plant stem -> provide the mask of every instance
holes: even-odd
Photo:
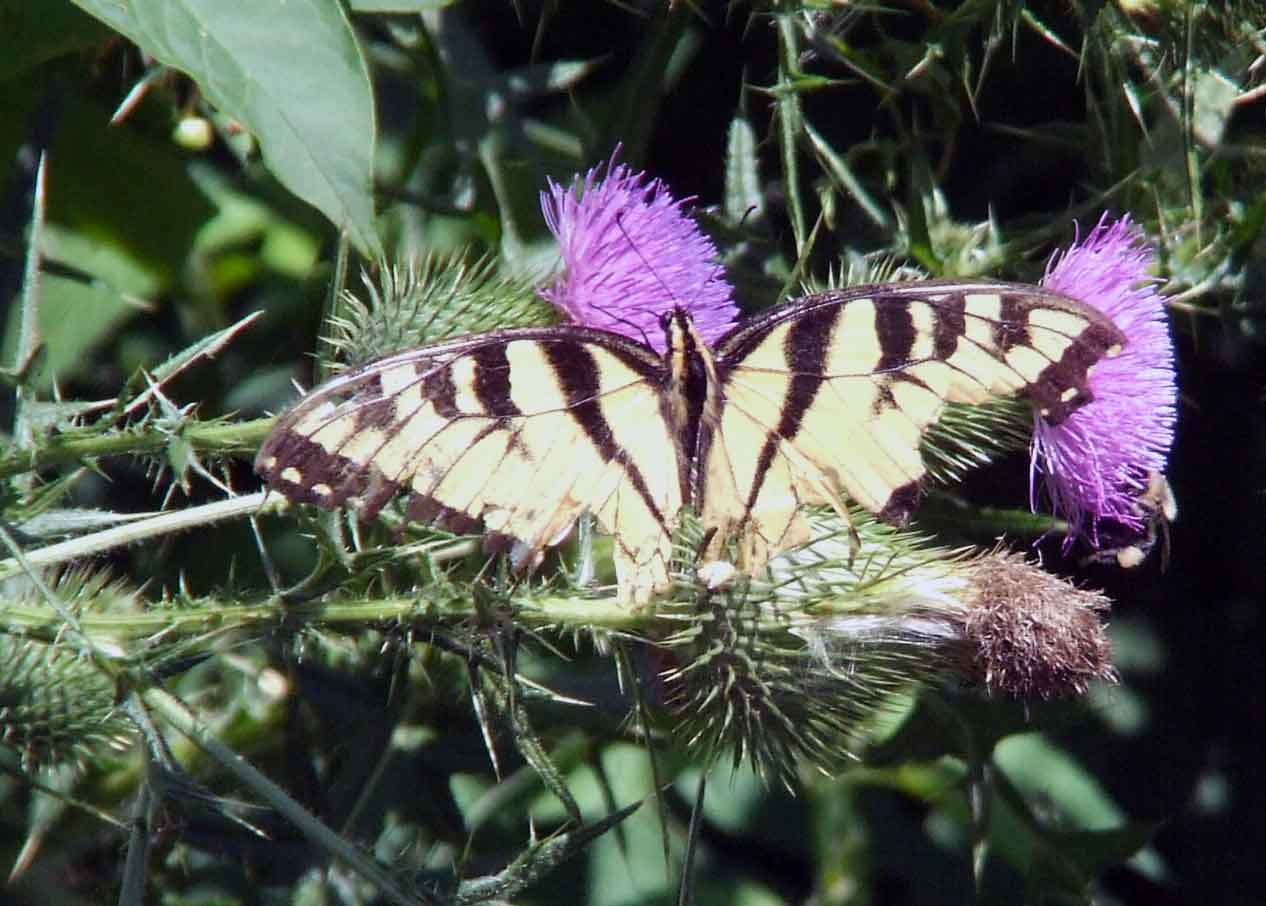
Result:
[[[156,430],[126,431],[62,436],[35,450],[12,449],[0,455],[0,478],[49,467],[112,455],[133,455],[159,452],[166,448],[171,439],[169,434]],[[271,429],[274,419],[264,418],[245,422],[196,424],[186,428],[184,436],[196,452],[229,453],[247,453],[252,451]]]
[[[253,630],[308,623],[330,626],[365,626],[387,623],[395,624],[421,618],[436,620],[468,619],[475,613],[471,602],[457,599],[431,600],[418,596],[377,598],[337,598],[287,605],[273,599],[245,605],[211,601],[196,607],[161,607],[139,612],[97,613],[88,610],[79,616],[79,625],[86,636],[120,643],[161,633],[183,636],[228,629]],[[646,627],[659,622],[652,612],[633,610],[612,598],[585,599],[561,597],[534,598],[516,613],[516,619],[525,625],[600,628],[625,631]],[[50,642],[62,628],[62,618],[45,606],[0,599],[0,625]]]
[[[798,257],[802,257],[807,235],[807,220],[801,194],[798,154],[798,143],[803,121],[800,97],[793,83],[798,67],[798,42],[793,13],[781,8],[775,17],[778,31],[779,66],[775,97],[779,146],[788,209]]]

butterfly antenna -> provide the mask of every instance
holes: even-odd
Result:
[[[673,297],[670,290],[634,242],[622,223],[622,214],[616,214],[616,224],[632,250],[655,278],[668,297]],[[612,311],[605,311],[604,314],[636,331],[640,334],[645,345],[653,346],[645,330],[642,326],[623,316]],[[663,312],[654,311],[645,306],[640,306],[632,310],[641,313],[648,313],[656,317]]]
[[[623,214],[621,213],[616,215],[616,224],[631,248],[642,263],[655,279],[667,299],[675,299],[672,290],[660,276],[658,272],[642,253],[640,249],[624,227],[622,222]]]
[[[617,214],[615,223],[635,254],[660,286],[665,298],[675,305],[678,298],[659,274],[656,268],[642,253],[640,249],[624,227],[622,221],[622,214]],[[639,306],[635,311],[649,314],[653,317],[658,317],[666,311],[668,306],[656,310],[648,306]],[[647,345],[651,345],[642,327],[631,322],[627,319],[616,315],[610,315],[618,320],[635,328],[642,336]],[[718,261],[717,267],[704,279],[695,296],[714,279],[717,273],[724,268]]]
[[[634,252],[659,284],[666,297],[675,301],[677,297],[666,283],[660,276],[655,268],[642,254],[623,226],[622,221],[622,215],[618,214],[616,218],[617,225]],[[716,277],[720,273],[724,272],[724,264],[718,261],[712,271],[705,277],[700,285],[689,297],[693,301]],[[744,219],[756,208],[752,205],[744,215]]]

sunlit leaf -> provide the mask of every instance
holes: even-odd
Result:
[[[368,70],[355,35],[340,5],[319,0],[266,0],[246,5],[203,0],[76,0],[77,4],[134,41],[146,54],[193,77],[207,98],[258,138],[265,162],[283,184],[347,231],[362,252],[375,256],[380,250],[373,214],[372,173],[376,124]]]

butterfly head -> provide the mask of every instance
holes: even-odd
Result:
[[[668,350],[684,345],[687,337],[694,332],[693,322],[687,310],[681,306],[676,305],[666,310],[659,317],[659,323],[666,336]]]
[[[666,342],[666,351],[665,358],[668,371],[679,379],[683,379],[703,344],[687,309],[680,306],[674,306],[660,315],[660,326],[664,330]]]

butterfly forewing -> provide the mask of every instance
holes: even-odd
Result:
[[[979,403],[993,397],[1028,396],[1045,418],[1056,423],[1090,398],[1088,370],[1125,341],[1106,317],[1078,301],[1020,284],[926,282],[862,287],[810,297],[773,310],[738,326],[716,345],[721,397],[720,413],[699,444],[704,484],[694,490],[706,526],[715,526],[714,548],[735,535],[746,568],[759,571],[767,557],[805,535],[796,512],[803,504],[829,503],[843,514],[847,499],[894,522],[905,521],[915,504],[926,469],[919,447],[924,435],[950,402]]]
[[[367,520],[398,494],[406,495],[409,517],[469,532],[483,522],[492,548],[508,551],[516,569],[534,568],[548,546],[560,543],[581,512],[589,509],[616,539],[616,568],[623,598],[642,601],[667,587],[671,532],[681,507],[681,455],[677,437],[660,413],[664,410],[662,364],[650,349],[611,334],[571,327],[498,332],[395,355],[342,376],[314,391],[281,419],[257,457],[257,469],[271,485],[293,499],[328,507],[353,506]]]

